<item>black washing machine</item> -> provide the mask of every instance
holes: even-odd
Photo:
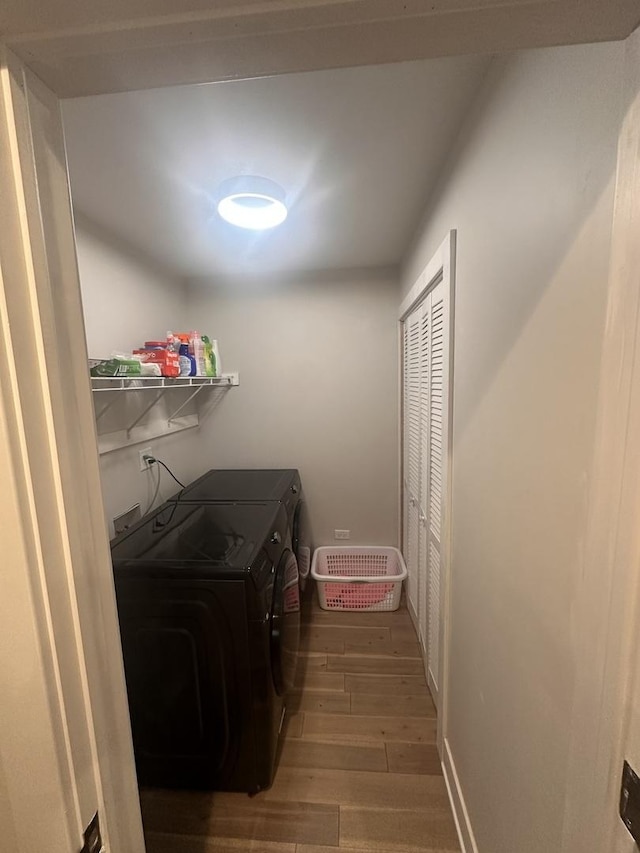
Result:
[[[292,545],[298,564],[301,584],[303,588],[309,573],[312,553],[306,505],[303,494],[300,475],[297,469],[215,469],[209,471],[168,500],[173,501],[193,501],[197,502],[220,501],[278,501],[284,504],[287,512]]]
[[[271,784],[287,692],[292,685],[297,662],[300,600],[296,559],[288,543],[288,519],[283,505],[274,502],[197,504],[173,502],[161,506],[112,542],[112,557],[137,770],[140,783],[153,786],[198,788],[255,793]]]

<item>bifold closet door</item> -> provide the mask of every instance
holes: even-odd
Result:
[[[418,591],[419,551],[419,513],[417,496],[420,488],[421,462],[421,431],[420,370],[420,312],[416,311],[407,318],[403,325],[404,356],[403,371],[404,380],[403,389],[404,442],[403,505],[405,554],[408,572],[407,595],[410,606],[417,616],[419,597]]]
[[[404,321],[403,398],[404,422],[404,493],[403,497],[405,552],[409,574],[408,597],[417,619],[420,642],[423,650],[430,689],[437,701],[439,686],[441,617],[442,533],[446,487],[447,384],[449,351],[448,332],[448,309],[446,289],[442,281],[429,291],[423,300]]]
[[[427,654],[429,687],[436,698],[439,691],[440,675],[440,645],[442,602],[441,590],[442,564],[442,537],[446,483],[446,418],[448,389],[446,385],[448,357],[448,311],[444,284],[440,283],[429,294],[430,335],[429,340],[429,388],[422,414],[427,425],[428,439],[428,456],[426,468],[427,492],[427,543],[425,557],[427,567],[428,589],[428,621]]]
[[[418,608],[417,612],[420,641],[424,657],[428,660],[429,614],[429,597],[428,565],[426,557],[428,546],[428,516],[429,494],[428,463],[429,459],[428,430],[428,412],[430,392],[430,366],[431,332],[430,298],[428,294],[419,307],[420,343],[420,430],[419,447],[420,467],[418,489],[416,495],[418,507]]]
[[[404,482],[405,554],[409,576],[408,589],[408,599],[417,621],[419,639],[426,659],[428,651],[428,585],[426,556],[428,543],[427,529],[428,481],[426,476],[428,455],[428,422],[425,416],[427,410],[429,394],[429,381],[428,370],[430,346],[430,314],[428,296],[409,316],[404,323]]]

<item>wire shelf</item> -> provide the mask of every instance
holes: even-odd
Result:
[[[93,392],[128,391],[141,391],[157,389],[165,389],[191,387],[224,386],[239,386],[239,377],[237,373],[230,373],[215,377],[177,377],[173,378],[163,377],[91,377],[91,384]]]
[[[229,373],[216,377],[91,377],[91,386],[94,394],[108,393],[106,397],[99,397],[103,405],[95,407],[96,423],[101,423],[109,411],[115,411],[118,400],[124,400],[121,392],[129,392],[126,398],[132,402],[139,401],[135,412],[131,413],[120,429],[109,432],[98,432],[99,453],[103,454],[199,426],[199,413],[184,414],[185,408],[207,388],[227,389],[239,385],[239,373]],[[150,420],[150,414],[161,401],[166,399],[170,412],[159,419]],[[130,397],[130,393],[155,391],[151,396]],[[181,390],[182,394],[170,393]]]

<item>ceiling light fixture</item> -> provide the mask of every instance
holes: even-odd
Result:
[[[255,176],[239,176],[225,181],[219,186],[217,194],[217,211],[224,220],[235,226],[252,230],[264,230],[278,226],[286,219],[288,211],[285,202],[285,191],[276,183],[266,178]]]

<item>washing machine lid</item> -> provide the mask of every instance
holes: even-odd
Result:
[[[297,469],[215,469],[209,471],[182,490],[171,497],[169,501],[215,501],[219,500],[236,501],[252,501],[283,500],[289,493],[293,485],[299,491],[300,478]]]
[[[262,565],[268,557],[265,548],[273,533],[282,527],[281,507],[277,504],[256,502],[239,504],[227,503],[203,504],[189,504],[168,503],[146,516],[139,523],[112,542],[112,560],[115,571],[133,571],[141,568],[172,572],[182,570],[199,575],[229,573],[254,574],[262,571]]]

